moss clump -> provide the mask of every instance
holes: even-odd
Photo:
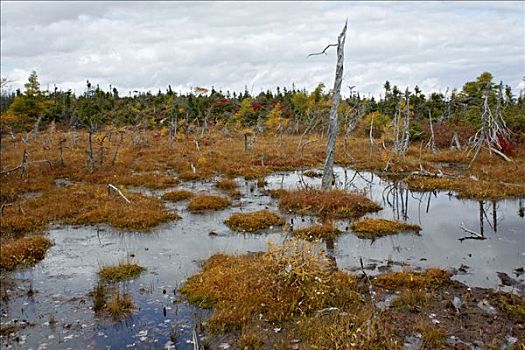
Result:
[[[216,183],[216,187],[222,190],[223,190],[227,191],[230,196],[239,196],[240,194],[237,183],[232,179],[227,178],[223,178]]]
[[[251,321],[263,318],[270,321],[284,321],[300,315],[309,315],[326,307],[341,307],[357,301],[357,296],[354,291],[355,280],[352,276],[334,269],[330,260],[321,252],[316,252],[316,248],[308,243],[295,241],[279,246],[270,244],[268,252],[241,256],[230,256],[218,253],[204,263],[202,272],[189,278],[181,289],[190,302],[213,308],[210,324],[212,331],[222,331],[240,329]]]
[[[138,276],[142,272],[145,270],[143,267],[135,263],[124,262],[113,266],[104,266],[99,270],[98,274],[102,280],[111,281],[122,281],[131,279]]]
[[[206,195],[199,195],[193,197],[187,207],[189,211],[194,212],[200,212],[208,210],[217,210],[222,209],[227,207],[231,204],[229,199],[225,197],[220,196]]]
[[[248,213],[235,213],[230,216],[225,222],[230,228],[236,231],[253,232],[264,229],[274,226],[283,225],[284,223],[280,216],[270,211],[266,210],[257,211]]]
[[[407,271],[401,272],[396,272],[379,275],[373,278],[373,283],[374,285],[388,289],[407,288],[415,289],[416,288],[439,288],[449,283],[450,283],[450,274],[446,271],[436,268],[430,268],[422,272]]]
[[[324,224],[320,225],[315,225],[299,229],[293,231],[293,235],[296,237],[308,240],[325,239],[334,239],[340,234],[340,230],[337,229],[334,225],[330,224]]]
[[[383,236],[391,234],[396,234],[400,232],[404,232],[409,231],[418,232],[422,229],[419,225],[403,223],[402,222],[383,219],[365,219],[355,222],[351,225],[351,229],[355,232],[358,237],[363,238],[374,238]]]
[[[44,258],[48,248],[52,246],[52,242],[47,238],[43,236],[31,236],[1,243],[0,256],[0,269],[7,270],[13,270],[17,267],[22,266],[29,266],[34,264]]]
[[[383,209],[378,205],[360,193],[354,192],[348,192],[340,190],[301,189],[299,190],[291,191],[281,194],[279,206],[282,210],[286,210],[300,214],[318,215],[322,217],[334,218],[339,219],[359,217],[369,212],[373,212]]]
[[[176,191],[172,191],[164,193],[161,198],[165,200],[176,202],[188,199],[194,196],[194,193],[190,191],[186,190],[174,190]]]

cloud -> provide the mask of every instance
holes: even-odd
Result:
[[[350,2],[195,2],[1,2],[2,21],[1,74],[10,78],[13,88],[22,86],[31,70],[36,69],[44,87],[48,84],[83,91],[86,79],[105,88],[111,84],[124,92],[131,90],[164,89],[170,84],[180,89],[203,86],[232,91],[242,91],[246,85],[255,92],[285,86],[312,89],[320,82],[332,86],[335,66],[335,50],[324,56],[306,57],[308,53],[317,52],[336,39],[347,16],[349,21],[349,32],[347,36],[344,85],[354,85],[363,94],[380,95],[386,79],[402,88],[418,85],[426,92],[461,86],[484,71],[491,71],[497,80],[502,80],[517,89],[525,72],[525,25],[523,20],[525,4],[520,2]]]

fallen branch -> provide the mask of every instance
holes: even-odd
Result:
[[[476,232],[465,227],[464,223],[461,223],[460,228],[465,232],[470,234],[472,236],[467,236],[457,239],[461,241],[468,239],[485,240],[486,238],[486,237]]]
[[[500,151],[492,147],[489,147],[489,150],[493,152],[497,155],[499,156],[506,161],[510,162],[513,160]]]
[[[118,194],[129,204],[131,204],[131,201],[115,186],[111,184],[108,184],[108,192],[109,194],[110,190],[114,190]]]

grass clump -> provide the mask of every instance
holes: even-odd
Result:
[[[174,190],[176,191],[172,191],[164,193],[161,198],[165,200],[176,202],[188,199],[194,196],[194,193],[190,191],[186,190]]]
[[[303,239],[307,240],[328,239],[334,239],[340,234],[340,230],[338,229],[332,224],[324,223],[326,224],[314,225],[303,228],[295,230],[292,232],[294,236]]]
[[[270,244],[268,251],[264,253],[239,256],[216,254],[204,263],[202,272],[189,278],[181,289],[190,302],[206,307],[213,307],[213,313],[210,320],[211,329],[217,332],[238,329],[255,319],[263,319],[276,322],[289,320],[296,316],[311,314],[318,310],[328,307],[339,307],[356,301],[355,280],[352,276],[332,268],[332,264],[325,254],[316,250],[314,246],[306,242],[288,242],[279,246]]]
[[[369,199],[360,193],[337,190],[302,189],[283,193],[280,197],[279,207],[283,210],[288,210],[300,214],[318,215],[322,217],[327,217],[341,219],[359,217],[369,212],[374,212],[382,209],[379,205]]]
[[[225,222],[230,228],[236,231],[253,232],[268,228],[274,226],[282,225],[285,223],[280,216],[270,211],[266,210],[257,211],[248,213],[235,213],[230,216]]]
[[[104,266],[99,270],[98,274],[102,280],[111,281],[115,281],[113,282],[128,280],[140,275],[141,272],[145,270],[143,267],[135,263],[127,262],[123,262],[113,266]]]
[[[111,316],[114,321],[124,318],[131,314],[135,308],[132,297],[128,293],[120,292],[118,286],[109,285],[99,282],[94,288],[90,294],[93,300],[93,310],[98,313]]]
[[[239,196],[240,194],[237,183],[232,179],[228,178],[222,178],[224,179],[220,179],[216,184],[216,187],[227,192],[231,197]]]
[[[22,266],[30,266],[43,259],[49,247],[51,247],[52,243],[49,239],[43,236],[38,235],[34,236],[25,237],[8,242],[4,242],[1,244],[0,255],[0,269],[7,270],[13,270],[17,267]]]
[[[200,212],[208,210],[217,210],[222,209],[228,207],[231,203],[229,199],[225,197],[221,196],[207,195],[198,195],[193,197],[187,207],[189,211],[194,212]]]
[[[106,303],[104,309],[106,311],[111,315],[114,320],[117,320],[126,317],[132,313],[135,307],[133,301],[132,297],[127,293],[121,293],[117,290]]]
[[[383,236],[391,234],[396,234],[400,232],[412,231],[417,233],[422,229],[419,225],[403,223],[399,221],[395,221],[383,219],[374,219],[368,218],[355,222],[351,225],[351,229],[356,233],[358,237],[363,238],[374,238]]]
[[[413,289],[418,288],[438,288],[450,283],[450,274],[446,271],[436,268],[430,268],[422,272],[406,271],[389,273],[376,276],[373,280],[373,284],[377,286],[389,289],[405,288],[409,288]]]

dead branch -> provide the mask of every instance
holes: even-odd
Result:
[[[338,46],[337,42],[336,44],[330,44],[325,47],[321,52],[316,53],[312,53],[308,55],[307,54],[307,58],[312,57],[310,56],[321,55],[326,55],[326,51],[331,47],[336,47]]]
[[[506,161],[511,162],[512,160],[511,158],[505,155],[505,154],[498,150],[493,147],[489,147],[489,150],[493,152],[497,155],[499,156]]]
[[[131,201],[115,186],[111,184],[108,184],[108,193],[110,193],[112,189],[113,190],[118,194],[129,204],[131,204]]]
[[[460,228],[465,232],[471,235],[472,236],[467,236],[457,239],[461,241],[468,239],[486,240],[486,237],[476,232],[465,227],[464,223],[461,223]]]

